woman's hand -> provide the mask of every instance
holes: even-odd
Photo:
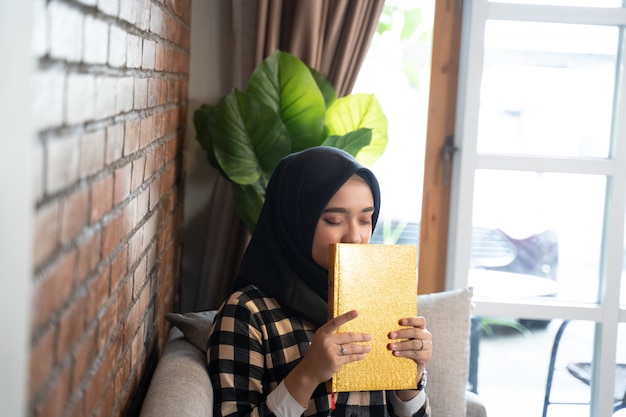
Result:
[[[395,341],[388,344],[388,348],[394,356],[409,358],[415,361],[418,366],[418,375],[420,379],[423,372],[431,358],[433,346],[432,341],[432,335],[426,328],[426,322],[425,317],[418,317],[404,318],[398,321],[401,326],[411,326],[407,328],[390,332],[388,336],[391,340],[405,339],[400,341]],[[405,392],[399,390],[397,393],[402,400],[406,401],[418,394],[416,390],[409,390]]]
[[[308,350],[298,365],[285,377],[285,384],[292,397],[302,405],[306,406],[314,390],[319,384],[327,381],[335,374],[340,367],[348,363],[364,359],[366,353],[371,352],[371,345],[357,343],[371,341],[371,334],[349,332],[343,333],[337,333],[338,328],[342,325],[357,317],[357,311],[353,310],[337,317],[329,321],[318,329],[315,333],[311,344]]]

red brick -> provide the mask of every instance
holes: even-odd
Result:
[[[88,376],[91,368],[94,363],[97,354],[96,343],[96,328],[94,327],[86,333],[77,348],[74,356],[73,379],[73,386],[76,387],[80,386],[84,378]]]
[[[135,220],[137,213],[137,200],[133,198],[126,205],[123,210],[123,226],[126,234],[128,235],[125,237],[130,237],[130,232],[135,228],[136,224]]]
[[[131,372],[132,365],[129,351],[127,351],[125,355],[121,357],[115,375],[114,385],[115,393],[118,398],[122,395],[128,378]]]
[[[164,165],[164,159],[165,161],[164,153],[164,149],[162,144],[161,144],[156,148],[155,153],[155,168],[157,171],[161,169]]]
[[[148,107],[148,78],[136,78],[134,85],[134,109],[139,110],[144,109]]]
[[[140,138],[140,148],[142,149],[146,147],[154,141],[154,116],[150,116],[141,120],[140,125],[141,123]]]
[[[123,229],[122,215],[118,212],[109,222],[104,225],[102,246],[102,250],[103,256],[106,256],[114,251],[120,243],[125,233]]]
[[[99,417],[113,417],[113,408],[116,396],[114,390],[114,385],[110,384],[107,389],[107,390],[102,399],[100,404],[96,415]],[[116,375],[116,373],[113,374]]]
[[[150,31],[158,35],[162,36],[164,31],[164,18],[165,14],[157,4],[152,3],[151,11],[150,26]]]
[[[79,171],[81,177],[86,177],[94,174],[101,170],[104,166],[105,146],[105,130],[99,130],[99,131],[88,133],[82,137],[80,145],[80,155]]]
[[[168,80],[159,80],[158,97],[158,104],[163,105],[167,104],[168,100]]]
[[[143,69],[150,70],[155,69],[156,53],[156,44],[153,40],[143,39],[143,46],[142,67]]]
[[[65,4],[60,2],[50,2],[48,8],[48,16],[50,27],[49,33],[50,56],[58,59],[76,62],[80,61],[83,46],[82,42],[82,38],[83,17],[76,8],[72,8]]]
[[[98,402],[106,388],[106,381],[112,370],[107,370],[100,366],[93,375],[86,388],[85,393],[85,407],[86,415],[91,416],[96,409]]]
[[[61,222],[61,243],[65,244],[72,240],[88,222],[89,189],[80,189],[66,197],[64,199],[62,203]]]
[[[47,153],[46,191],[49,193],[55,193],[71,185],[77,181],[78,177],[79,155],[79,138],[75,136],[56,138],[48,142]]]
[[[133,340],[132,344],[136,338],[133,337],[137,331],[140,323],[140,315],[139,306],[137,302],[135,301],[127,315],[124,319],[123,329],[124,335],[124,340]],[[136,357],[133,357],[133,364],[136,360]]]
[[[144,181],[148,181],[152,176],[155,170],[155,157],[156,153],[155,151],[151,151],[145,155],[146,163],[145,161],[144,174]]]
[[[91,224],[98,222],[113,206],[113,175],[108,175],[105,177],[97,180],[93,183],[91,191],[91,211],[90,220]]]
[[[79,282],[83,282],[95,269],[101,258],[101,240],[102,236],[100,231],[98,230],[86,236],[78,245],[78,265],[77,278]]]
[[[142,185],[144,176],[145,159],[146,158],[142,157],[132,162],[132,171],[131,188],[131,192],[133,192],[139,188]]]
[[[58,202],[54,201],[42,207],[36,212],[35,229],[35,234],[36,238],[34,244],[34,259],[35,265],[39,265],[43,261],[59,248],[60,231],[59,227],[60,223],[60,208]]]
[[[139,150],[140,144],[141,120],[132,120],[125,123],[124,146],[124,155],[127,156]]]
[[[117,77],[114,77],[103,75],[96,77],[96,98],[95,96],[96,107],[95,111],[99,118],[105,118],[113,116],[116,114],[116,97],[118,82]]]
[[[71,293],[73,288],[74,272],[76,268],[77,260],[76,251],[71,251],[54,264],[47,268],[43,273],[41,279],[36,282],[34,290],[34,298],[33,302],[34,312],[34,328],[37,329],[49,321],[56,312],[58,312],[65,303]]]
[[[129,251],[128,260],[130,265],[134,265],[139,259],[142,253],[142,240],[143,236],[142,229],[139,229],[130,239],[128,243]]]
[[[138,195],[137,200],[137,214],[138,218],[142,218],[146,216],[149,212],[149,189],[147,189],[140,192],[142,193]]]
[[[132,301],[133,293],[133,279],[128,279],[120,282],[120,289],[117,296],[117,306],[118,316],[123,322],[126,319],[128,311],[127,311]],[[128,341],[125,334],[123,334],[123,343],[127,343]]]
[[[147,220],[142,229],[143,229],[144,241],[144,245],[143,250],[145,250],[148,246],[155,238],[157,236],[157,232],[158,226],[156,217],[152,216],[151,218]]]
[[[139,4],[138,5],[137,27],[145,31],[148,31],[150,23],[150,13],[151,9],[150,4],[151,0],[137,0]]]
[[[127,40],[127,50],[126,63],[127,67],[132,68],[140,68],[142,63],[142,39],[138,36],[133,35],[129,33]],[[136,4],[136,2],[122,2],[122,5],[127,4]]]
[[[109,64],[113,67],[123,67],[126,63],[126,31],[118,26],[112,25],[109,31]]]
[[[106,141],[105,164],[109,165],[118,160],[123,156],[123,152],[125,144],[124,141],[124,125],[120,124],[110,126],[106,128]]]
[[[98,0],[98,9],[102,12],[109,15],[113,16],[117,16],[119,12],[119,1],[117,0]]]
[[[66,355],[70,354],[73,346],[79,339],[83,333],[85,329],[86,298],[80,298],[68,307],[68,308],[61,316],[59,322],[59,335],[57,341],[57,347],[56,352],[57,360],[61,361]]]
[[[98,274],[94,280],[90,284],[87,297],[88,300],[86,310],[86,319],[88,324],[90,324],[99,317],[100,311],[107,301],[109,297],[110,279],[110,268],[107,268]]]
[[[133,108],[134,81],[133,77],[123,77],[118,80],[117,96],[116,101],[116,113],[125,113],[131,111]]]
[[[50,326],[43,335],[40,335],[37,342],[31,348],[30,354],[28,386],[29,392],[29,400],[32,401],[42,389],[50,376],[52,372],[55,362],[56,329],[56,327]]]
[[[89,74],[70,74],[67,78],[67,91],[65,117],[66,123],[71,124],[78,124],[83,123],[94,118],[95,104],[95,80],[93,75]]]
[[[122,249],[113,260],[111,264],[111,291],[113,292],[126,275],[128,271],[128,245]]]
[[[161,86],[161,80],[154,78],[148,79],[148,107],[155,107],[160,104],[159,99],[160,90]]]
[[[32,114],[38,116],[33,118],[33,127],[37,129],[44,129],[62,124],[63,120],[65,77],[65,73],[56,68],[49,68],[51,69],[37,71],[34,76],[32,91],[36,91],[38,93],[33,95],[33,109]]]
[[[69,366],[63,369],[57,380],[51,386],[51,390],[41,409],[37,410],[37,416],[48,417],[62,416],[64,413],[71,394],[71,371]]]
[[[133,0],[134,1],[121,1],[119,9],[119,18],[128,22],[134,25],[137,21],[138,16],[139,12],[138,8],[139,4],[137,1]]]
[[[115,170],[114,177],[114,192],[113,203],[116,205],[122,202],[130,195],[131,175],[132,164],[127,164],[122,167]]]
[[[155,60],[154,69],[158,71],[164,71],[166,68],[168,56],[170,49],[159,43],[156,45],[155,52]]]
[[[73,402],[69,410],[69,414],[65,413],[69,417],[83,417],[87,415],[85,409],[85,398],[84,393],[85,392],[81,391],[74,394],[78,397],[73,398]]]
[[[117,311],[117,304],[110,303],[106,309],[103,314],[99,315],[98,323],[97,340],[97,347],[98,351],[102,351],[106,346],[109,339],[114,335],[115,327],[118,322]]]
[[[150,187],[149,208],[152,212],[158,203],[160,199],[160,178],[156,178],[152,183]]]
[[[133,299],[137,300],[144,285],[147,279],[147,260],[144,256],[141,260],[135,269],[133,276]]]
[[[92,16],[87,15],[85,18],[84,37],[84,44],[83,61],[88,64],[106,64],[107,61],[108,49],[109,27],[107,23]]]

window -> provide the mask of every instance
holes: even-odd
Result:
[[[461,152],[455,161],[448,266],[449,279],[454,287],[474,285],[476,311],[483,327],[477,366],[477,388],[490,413],[512,416],[541,415],[552,347],[560,328],[564,330],[556,360],[559,370],[555,371],[547,415],[608,416],[625,393],[614,373],[626,363],[626,340],[621,329],[626,321],[624,221],[626,210],[626,114],[623,108],[624,61],[623,28],[626,23],[626,10],[619,1],[571,1],[559,0],[497,1],[477,0],[465,3],[466,23],[463,33],[456,143]],[[523,398],[524,407],[510,407]],[[587,380],[578,371],[585,368]],[[501,344],[504,333],[509,343]]]

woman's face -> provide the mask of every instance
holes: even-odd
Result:
[[[369,243],[372,231],[372,217],[374,210],[374,203],[372,193],[368,184],[361,177],[353,176],[341,187],[328,203],[321,215],[316,228],[313,241],[312,254],[313,260],[322,267],[328,269],[329,245],[335,243]]]

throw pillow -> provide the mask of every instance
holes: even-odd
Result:
[[[471,288],[466,288],[418,296],[418,314],[425,317],[428,330],[433,334],[433,352],[431,360],[427,366],[428,380],[426,391],[429,398],[433,416],[446,417],[462,417],[466,415],[466,407],[465,394],[468,377],[471,300],[473,292]]]
[[[184,336],[195,346],[203,352],[206,352],[207,348],[210,329],[216,314],[217,314],[217,310],[212,310],[210,311],[183,313],[166,313],[165,317],[171,324],[180,329]]]

